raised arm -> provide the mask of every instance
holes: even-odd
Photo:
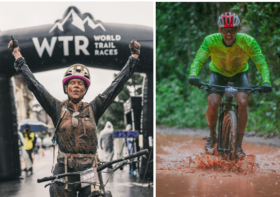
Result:
[[[268,66],[265,60],[265,59],[264,55],[263,55],[260,47],[255,39],[253,39],[253,41],[251,45],[249,55],[256,65],[257,68],[261,75],[263,81],[263,85],[261,87],[263,93],[268,93],[272,92],[272,88],[270,80],[270,74]]]
[[[33,93],[40,104],[47,113],[52,119],[54,123],[55,124],[56,124],[58,116],[57,118],[56,115],[61,113],[56,113],[56,109],[61,110],[61,102],[54,98],[44,87],[44,86],[39,83],[34,76],[27,65],[25,60],[22,56],[19,49],[18,42],[15,40],[11,40],[8,46],[9,49],[13,51],[13,53],[12,53],[16,60],[14,64],[14,66],[16,70],[21,76],[23,78],[29,89]]]
[[[92,107],[95,118],[96,124],[97,124],[99,119],[121,91],[123,89],[124,85],[134,72],[137,64],[139,61],[138,57],[140,53],[140,44],[134,40],[130,43],[130,47],[132,55],[128,58],[128,60],[123,69],[119,72],[117,76],[112,83],[103,93],[98,95],[91,103],[90,101],[90,106]]]

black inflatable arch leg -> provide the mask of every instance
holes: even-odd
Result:
[[[5,74],[0,74],[0,180],[9,180],[14,179],[20,177],[21,172],[18,141],[17,126],[17,116],[15,104],[15,99],[13,89],[13,85],[11,80],[11,76],[3,75]]]
[[[143,148],[145,149],[149,149],[149,153],[150,152],[152,147],[149,147],[149,136],[153,137],[153,88],[153,74],[151,71],[150,73],[146,73],[145,81],[144,82],[143,101],[143,117],[142,122],[143,142]],[[144,158],[143,156],[141,165],[140,176],[143,177],[147,165],[148,159],[148,157]],[[150,165],[147,170],[147,174],[153,174],[153,169],[152,165]]]

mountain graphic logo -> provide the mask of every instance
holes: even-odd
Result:
[[[56,22],[54,26],[53,26],[49,32],[50,33],[57,27],[59,30],[64,31],[64,30],[63,26],[70,17],[71,15],[73,20],[71,24],[75,26],[82,31],[85,32],[85,26],[84,26],[87,21],[89,26],[92,29],[96,29],[97,27],[101,27],[103,31],[106,31],[102,24],[100,23],[96,23],[88,16],[84,19],[82,20],[78,14],[73,10],[75,9],[71,9],[69,13],[67,15],[63,20],[62,22]]]

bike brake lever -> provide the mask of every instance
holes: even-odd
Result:
[[[49,183],[44,186],[45,188],[51,185],[53,183]]]
[[[56,179],[51,182],[54,183],[58,185],[58,186],[62,186],[66,184],[67,183],[65,179]]]

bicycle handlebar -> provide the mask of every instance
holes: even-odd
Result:
[[[263,93],[261,89],[262,88],[255,87],[257,86],[253,86],[250,88],[239,87],[229,86],[222,86],[209,84],[201,82],[200,85],[201,86],[207,86],[208,89],[198,87],[201,89],[210,90],[210,88],[214,89],[215,88],[226,89],[224,88],[232,87],[238,90],[249,91],[244,93],[250,93],[252,92],[256,94],[261,94]],[[223,91],[225,90],[221,90],[219,91]]]
[[[81,174],[78,172],[71,172],[73,173],[68,173],[60,174],[48,177],[45,177],[41,179],[37,179],[37,183],[39,183],[53,180],[57,178],[62,178],[66,176],[77,176]]]
[[[116,163],[126,160],[141,156],[142,155],[147,154],[149,153],[148,149],[147,149],[140,151],[127,156],[127,157],[122,158],[108,162],[102,165],[97,167],[97,170],[98,172],[101,171],[111,165],[115,163]]]
[[[141,151],[140,151],[127,156],[127,157],[122,158],[108,162],[102,165],[97,167],[97,172],[99,172],[111,165],[122,161],[128,160],[133,158],[138,157],[142,155],[147,154],[149,153],[148,149],[146,149]],[[37,179],[37,183],[39,183],[53,180],[57,178],[61,178],[67,176],[76,176],[80,175],[80,172],[70,172],[72,173],[67,173],[55,175],[49,177],[45,177],[41,179]]]

